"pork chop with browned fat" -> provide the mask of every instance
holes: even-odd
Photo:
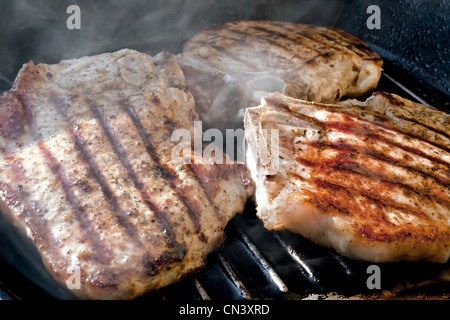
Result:
[[[410,261],[423,260],[442,263],[448,262],[450,250],[450,116],[445,112],[413,102],[395,95],[378,92],[364,102],[349,100],[336,105],[315,103],[294,99],[278,93],[270,94],[264,97],[261,106],[246,109],[245,130],[248,147],[247,161],[256,185],[257,214],[264,222],[265,228],[277,230],[287,229],[300,234],[318,244],[333,248],[342,254],[352,258],[375,262]]]
[[[227,128],[242,127],[245,108],[259,105],[262,95],[277,91],[289,96],[305,100],[329,103],[334,102],[345,96],[358,97],[375,88],[380,78],[382,61],[379,55],[369,49],[364,41],[338,28],[276,21],[232,21],[211,26],[199,32],[185,44],[183,52],[177,56],[186,77],[187,83],[195,99],[197,109],[201,118],[207,126],[223,129]]]
[[[163,52],[154,57],[128,49],[66,61],[53,65],[26,63],[20,71],[11,90],[0,96],[0,209],[9,222],[34,242],[50,274],[65,288],[67,279],[79,272],[81,288],[71,288],[75,296],[85,299],[129,299],[177,281],[202,267],[207,255],[223,242],[225,225],[236,213],[241,212],[252,187],[244,166],[235,164],[217,164],[196,154],[196,163],[175,161],[171,156],[173,145],[171,134],[177,128],[187,129],[193,137],[193,121],[198,120],[193,99],[185,84],[184,76],[174,56]]]

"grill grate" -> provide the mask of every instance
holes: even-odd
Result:
[[[359,295],[373,295],[374,291],[367,288],[366,282],[368,277],[367,267],[372,264],[353,260],[341,256],[332,250],[326,249],[314,244],[300,236],[286,231],[271,231],[264,229],[262,223],[255,215],[251,208],[247,208],[245,213],[234,218],[226,228],[227,240],[223,248],[210,256],[204,273],[188,278],[181,282],[143,296],[138,299],[154,299],[175,300],[179,299],[196,300],[234,300],[257,299],[301,299],[311,297],[312,294],[317,294],[321,297],[342,298]],[[382,285],[380,290],[376,290],[375,294],[382,294],[384,290],[390,290],[398,295],[400,289],[411,294],[423,293],[425,288],[428,294],[448,294],[447,284],[439,281],[433,282],[443,270],[448,269],[449,264],[441,265],[422,262],[412,263],[378,264],[382,275]],[[414,292],[415,288],[421,291]],[[180,292],[185,293],[181,297]]]
[[[271,231],[264,229],[262,222],[256,217],[254,204],[249,201],[244,213],[233,218],[226,229],[227,238],[223,247],[209,256],[206,266],[201,273],[186,278],[180,282],[141,296],[138,300],[156,299],[169,300],[228,300],[263,299],[297,299],[306,298],[312,294],[321,294],[336,293],[341,297],[362,294],[373,295],[374,291],[367,288],[366,282],[368,277],[367,268],[370,264],[345,258],[333,251],[319,246],[296,234],[285,231]],[[374,292],[381,294],[386,290],[392,290],[396,294],[419,294],[448,295],[448,283],[438,277],[442,272],[449,269],[450,264],[441,265],[422,262],[409,263],[378,264],[381,270],[381,290]],[[0,256],[0,299],[52,299],[12,267],[2,262]],[[391,75],[384,73],[379,84],[379,89],[396,94],[425,104],[429,102],[404,86]],[[438,106],[432,99],[429,104]]]

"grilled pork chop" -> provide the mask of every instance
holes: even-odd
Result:
[[[173,54],[161,53],[154,57],[126,49],[116,52],[66,61],[53,65],[27,63],[20,71],[12,89],[0,97],[0,198],[1,214],[33,240],[49,272],[65,287],[68,279],[79,271],[81,287],[71,292],[82,299],[130,299],[174,282],[203,266],[205,257],[223,241],[225,226],[235,213],[242,211],[251,187],[244,165],[230,164],[219,165],[196,154],[196,163],[186,164],[171,159],[171,132],[179,127],[193,131],[192,122],[198,119],[191,94],[187,91],[182,72]]]
[[[268,229],[287,229],[300,234],[318,244],[333,248],[347,257],[375,262],[409,261],[422,260],[441,263],[448,261],[450,253],[450,117],[447,113],[393,95],[378,92],[365,102],[347,101],[339,105],[323,104],[298,100],[275,93],[265,96],[260,106],[246,109],[245,129],[248,146],[247,162],[256,185],[257,213]]]
[[[198,112],[205,124],[216,128],[241,127],[245,108],[259,105],[262,96],[267,93],[278,91],[295,98],[327,103],[335,102],[344,96],[359,97],[375,87],[380,79],[382,61],[379,56],[367,47],[364,41],[338,28],[270,21],[237,21],[214,25],[198,33],[186,43],[182,54],[177,57],[185,74],[188,85],[195,99]]]

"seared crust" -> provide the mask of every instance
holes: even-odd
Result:
[[[238,115],[240,109],[256,106],[260,103],[261,94],[278,91],[288,96],[306,100],[327,103],[335,102],[345,96],[359,97],[376,87],[381,74],[382,61],[379,55],[369,49],[364,41],[338,28],[271,21],[235,21],[214,25],[201,31],[186,43],[183,52],[178,58],[196,102],[201,117],[209,125],[221,128],[227,126],[242,126],[242,119]]]
[[[249,167],[256,182],[256,199],[258,203],[258,214],[268,229],[287,229],[297,232],[318,243],[333,248],[349,257],[376,262],[428,260],[434,262],[447,262],[450,254],[450,152],[449,148],[450,116],[444,112],[412,102],[394,95],[377,92],[365,102],[353,100],[343,102],[339,105],[328,105],[297,100],[278,93],[267,95],[260,107],[247,109],[245,125],[252,166]],[[260,148],[254,141],[261,141],[263,129],[279,129],[279,166],[261,164]]]
[[[81,288],[72,290],[76,296],[88,299],[130,299],[179,280],[184,276],[201,268],[207,255],[223,241],[225,226],[235,213],[242,211],[252,186],[242,179],[242,165],[230,164],[219,166],[196,155],[201,162],[194,165],[179,163],[171,158],[172,147],[171,134],[177,128],[187,129],[193,137],[193,121],[198,120],[192,97],[186,87],[183,74],[172,54],[164,52],[153,57],[131,50],[125,49],[117,52],[65,61],[55,65],[35,65],[30,61],[20,71],[12,90],[3,95],[0,102],[0,117],[14,116],[13,120],[0,129],[0,203],[3,214],[33,240],[49,271],[64,288],[68,279],[76,270],[80,270]],[[216,174],[224,171],[216,180],[207,179],[210,172]]]

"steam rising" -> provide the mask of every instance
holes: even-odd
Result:
[[[39,63],[57,63],[61,60],[114,51],[124,48],[136,49],[153,55],[164,49],[176,54],[182,51],[183,44],[198,31],[214,23],[243,19],[266,19],[321,24],[333,24],[342,9],[343,0],[328,2],[310,0],[296,1],[283,0],[275,1],[232,0],[228,1],[198,0],[113,0],[107,1],[84,0],[2,0],[0,15],[0,92],[9,89],[20,67],[29,60]],[[66,12],[67,7],[75,4],[81,8],[81,30],[67,30],[66,22],[69,16]]]

